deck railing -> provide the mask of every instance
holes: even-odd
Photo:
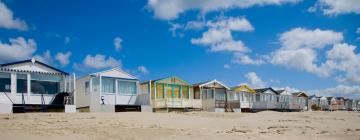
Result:
[[[201,108],[201,100],[199,99],[190,99],[172,98],[167,98],[163,99],[160,99],[152,100],[153,107],[156,108]]]

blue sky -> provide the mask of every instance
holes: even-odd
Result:
[[[291,90],[303,90],[319,95],[336,96],[359,97],[360,91],[360,52],[358,47],[360,42],[360,2],[356,0],[258,0],[251,1],[243,0],[236,1],[226,0],[221,1],[213,0],[194,1],[164,0],[156,0],[102,1],[69,1],[65,0],[47,1],[40,1],[0,0],[0,62],[4,63],[33,57],[69,72],[75,72],[78,76],[118,66],[144,80],[155,79],[175,75],[193,83],[214,79],[221,81],[230,86],[246,83],[253,87],[265,87],[269,86]]]

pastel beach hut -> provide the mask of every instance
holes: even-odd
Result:
[[[201,102],[200,95],[194,95],[192,85],[186,81],[183,80],[175,76],[164,78],[155,80],[151,80],[141,83],[141,90],[142,94],[149,96],[149,104],[152,112],[167,111],[187,111],[197,109],[201,109]]]
[[[233,104],[231,98],[229,98],[229,90],[231,89],[222,83],[216,80],[213,80],[209,81],[193,84],[194,95],[194,99],[201,99],[201,108],[203,111],[216,112],[223,112],[234,111],[234,109],[239,108],[239,105],[236,104],[236,102],[234,103]]]

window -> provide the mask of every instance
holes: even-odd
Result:
[[[95,92],[99,92],[99,87],[100,83],[99,85],[100,81],[99,83],[99,77],[94,78],[96,77],[90,79],[92,79],[92,90],[95,94]]]
[[[208,89],[208,90],[207,94],[208,92],[207,99],[213,99],[214,97],[214,90],[212,89]]]
[[[166,93],[166,97],[168,98],[172,98],[173,97],[172,94],[173,93],[172,90],[172,85],[166,85],[166,89],[165,87],[166,91],[165,89]]]
[[[111,78],[104,78],[104,76],[101,80],[103,81],[101,81],[102,83],[102,92],[107,93],[115,93],[115,79]]]
[[[137,92],[136,93],[137,89],[136,82],[130,81],[119,81],[118,79],[118,92],[119,94],[128,95],[130,94],[135,95]]]
[[[202,99],[207,99],[207,91],[209,90],[204,89],[200,91],[202,91]]]
[[[89,81],[86,81],[85,84],[84,88],[85,86],[85,94],[89,94],[90,90],[90,88]]]
[[[11,87],[10,89],[11,81],[11,74],[9,73],[0,73],[0,92],[11,92]]]
[[[260,94],[256,94],[256,101],[260,101]]]
[[[164,84],[156,84],[156,90],[158,99],[159,98],[164,98]]]
[[[188,95],[189,87],[187,86],[182,86],[182,97],[186,99],[189,99],[189,93]]]
[[[27,75],[25,74],[17,74],[17,93],[27,93]]]
[[[215,89],[215,99],[218,100],[225,100],[225,90],[221,89]],[[234,99],[234,97],[230,97],[232,98],[228,98],[230,99]]]
[[[180,86],[173,85],[175,86],[173,86],[174,94],[174,98],[180,98],[181,94],[180,96]]]
[[[59,92],[60,92],[60,84],[63,79],[62,78],[60,75],[54,75],[36,74],[32,74],[31,77],[31,92],[34,94],[55,94]]]

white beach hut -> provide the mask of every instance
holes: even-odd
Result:
[[[74,100],[74,77],[65,72],[51,66],[47,64],[40,62],[33,58],[33,59],[3,64],[0,65],[0,112],[6,113],[13,112],[46,111],[66,111],[73,112],[75,111]],[[64,105],[67,104],[68,106]]]
[[[134,76],[118,68],[114,68],[112,69],[103,71],[86,75],[86,76],[81,77],[76,80],[76,87],[77,91],[76,93],[77,97],[76,102],[77,102],[76,106],[80,111],[101,112],[114,112],[129,111],[131,110],[136,111],[140,111],[141,107],[138,101],[137,96],[139,92],[139,80]]]

